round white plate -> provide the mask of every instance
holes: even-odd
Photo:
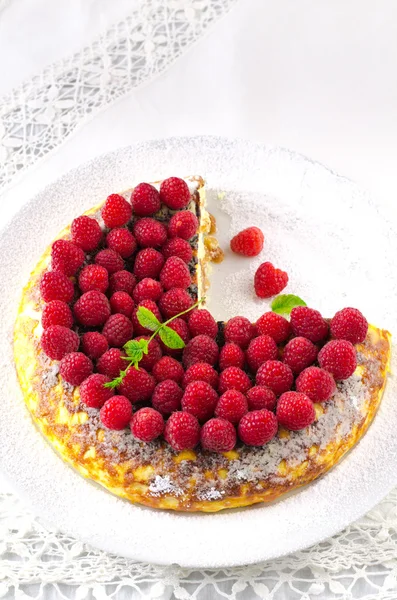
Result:
[[[63,227],[75,217],[113,192],[125,189],[142,180],[155,180],[172,175],[202,174],[207,180],[211,205],[215,207],[221,229],[220,238],[225,247],[231,233],[249,224],[257,224],[264,229],[266,244],[262,256],[254,260],[227,257],[214,278],[211,304],[218,317],[227,318],[239,312],[254,318],[266,310],[266,302],[252,299],[252,272],[261,260],[270,260],[290,273],[290,283],[286,291],[297,293],[328,316],[345,305],[359,306],[372,323],[397,331],[396,280],[397,235],[394,227],[353,183],[334,174],[322,166],[294,153],[241,141],[204,137],[168,139],[141,144],[108,154],[80,167],[47,188],[29,203],[13,220],[0,236],[1,326],[0,345],[2,402],[0,417],[0,467],[45,521],[100,548],[136,559],[164,564],[175,563],[189,567],[214,567],[245,564],[273,558],[308,546],[336,533],[375,505],[397,482],[397,412],[395,404],[395,381],[390,378],[381,408],[369,431],[350,455],[324,477],[285,499],[272,504],[214,514],[185,514],[151,510],[121,500],[81,477],[63,463],[33,426],[22,400],[12,361],[12,329],[22,288],[41,253]],[[221,202],[229,215],[219,212]]]

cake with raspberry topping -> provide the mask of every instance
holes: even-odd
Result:
[[[104,202],[73,221],[44,253],[24,290],[15,329],[15,361],[25,401],[36,425],[64,460],[85,477],[96,482],[120,497],[155,508],[210,512],[268,501],[310,482],[331,468],[364,434],[375,415],[386,384],[390,355],[390,333],[371,326],[357,308],[343,308],[330,320],[300,301],[289,311],[290,319],[267,309],[254,324],[241,314],[219,324],[205,306],[204,295],[208,288],[210,263],[223,257],[214,237],[214,222],[205,209],[204,183],[201,177],[185,178],[171,177],[155,184],[141,183],[121,194],[113,193]],[[255,275],[252,288],[258,298],[268,298],[280,293],[288,283],[288,274],[264,261]],[[264,251],[264,235],[255,225],[231,238],[231,251],[248,259]]]

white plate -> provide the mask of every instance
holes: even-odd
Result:
[[[13,366],[11,336],[21,290],[41,253],[62,228],[76,216],[113,192],[125,189],[141,180],[154,180],[172,175],[201,174],[206,178],[212,201],[218,197],[216,191],[227,191],[224,202],[231,213],[232,231],[251,223],[259,224],[265,230],[266,244],[262,259],[272,260],[290,273],[289,291],[296,293],[328,315],[345,305],[358,305],[372,322],[396,332],[396,231],[352,182],[334,174],[320,165],[291,152],[246,142],[205,137],[161,140],[130,147],[101,157],[71,172],[39,194],[12,221],[0,238],[1,325],[0,346],[1,365],[0,460],[1,468],[44,520],[100,548],[136,559],[165,564],[174,563],[189,567],[213,567],[251,563],[276,557],[308,546],[336,533],[375,505],[397,482],[397,413],[394,396],[395,380],[390,379],[379,413],[367,434],[349,456],[327,475],[293,495],[273,504],[213,514],[182,514],[152,510],[129,504],[82,478],[60,460],[33,426],[22,401]],[[230,254],[214,279],[212,305],[218,316],[229,317],[231,313],[240,312],[254,317],[264,312],[265,302],[251,300],[252,271],[260,260],[231,259]],[[219,213],[222,241],[229,239],[228,217]]]

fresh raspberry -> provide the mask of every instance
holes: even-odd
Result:
[[[180,211],[174,214],[169,221],[168,232],[169,237],[173,238],[177,237],[182,239],[187,240],[191,239],[198,231],[199,223],[197,217],[191,211],[186,210],[184,211]]]
[[[296,380],[295,385],[297,391],[305,394],[314,402],[324,402],[331,398],[336,389],[335,381],[330,373],[320,368],[313,366],[311,366],[302,371]]]
[[[95,258],[95,263],[102,266],[108,271],[109,275],[115,273],[124,269],[124,261],[118,253],[111,249],[106,249],[99,251]]]
[[[136,278],[130,271],[122,270],[114,273],[110,276],[109,285],[109,290],[110,294],[121,291],[128,293],[130,295],[132,295],[134,288],[136,284]]]
[[[119,313],[124,315],[129,318],[130,318],[134,309],[134,303],[131,297],[125,292],[121,291],[114,293],[110,298],[110,304],[112,313]]]
[[[283,356],[283,362],[289,366],[294,374],[298,374],[306,368],[313,364],[317,357],[318,349],[311,341],[304,337],[294,337],[285,345]]]
[[[152,278],[156,279],[159,275],[164,263],[164,258],[162,254],[153,248],[147,248],[142,250],[136,255],[133,272],[137,279],[141,280],[145,278]]]
[[[204,424],[201,430],[200,442],[203,449],[215,452],[226,452],[232,450],[236,444],[236,431],[232,423],[228,420],[221,418],[212,418]]]
[[[100,410],[100,418],[102,423],[108,428],[114,430],[121,430],[127,427],[132,417],[132,406],[129,400],[125,396],[117,395],[107,400]]]
[[[332,338],[347,340],[354,344],[360,343],[364,341],[366,337],[368,329],[368,322],[359,310],[354,308],[345,308],[336,313],[332,320],[330,325]]]
[[[251,381],[247,374],[241,369],[237,367],[232,366],[222,371],[219,377],[219,393],[222,394],[226,391],[232,389],[245,393],[252,387]]]
[[[179,384],[181,383],[184,375],[184,371],[182,366],[180,362],[169,356],[164,356],[153,366],[152,374],[158,382],[160,382],[168,379],[176,382]]]
[[[315,421],[316,415],[313,403],[307,395],[299,392],[290,391],[282,394],[279,398],[276,411],[277,419],[282,426],[290,430],[295,431],[301,430],[309,426]]]
[[[219,354],[219,350],[218,346],[214,340],[208,336],[204,335],[199,335],[189,341],[183,351],[183,363],[186,369],[195,363],[200,362],[205,362],[213,366],[216,364]]]
[[[288,277],[287,273],[279,269],[277,269],[269,262],[265,262],[260,265],[255,274],[254,279],[254,286],[256,295],[261,298],[268,298],[278,294],[288,285]]]
[[[356,351],[352,343],[346,340],[332,340],[325,345],[320,351],[318,355],[318,360],[320,367],[331,373],[334,376],[335,380],[344,380],[349,378],[355,371],[357,363]]]
[[[71,227],[71,234],[73,243],[85,252],[91,252],[97,248],[102,238],[102,232],[99,223],[93,218],[83,215],[73,220]]]
[[[269,311],[261,316],[255,324],[260,335],[268,335],[273,338],[277,345],[286,341],[291,334],[291,326],[289,321],[279,314]]]
[[[137,369],[133,366],[128,369],[128,370],[120,386],[120,390],[121,394],[126,396],[132,403],[142,402],[150,399],[153,393],[156,383],[154,379],[147,371],[140,367]]]
[[[328,335],[329,328],[327,323],[317,310],[304,306],[300,306],[292,309],[291,314],[291,323],[292,331],[295,336],[301,336],[306,338],[315,343],[324,340]]]
[[[193,253],[192,249],[190,245],[187,241],[180,238],[172,238],[167,241],[162,248],[162,252],[166,260],[172,256],[176,256],[183,260],[187,264],[191,261],[193,257]]]
[[[226,324],[224,331],[225,342],[233,342],[240,346],[244,351],[248,346],[250,342],[255,336],[255,328],[252,324],[246,317],[236,316],[229,320]]]
[[[199,309],[190,313],[188,317],[188,325],[192,336],[194,337],[201,334],[204,334],[215,339],[218,333],[218,327],[217,323],[214,318],[208,310],[204,309]]]
[[[41,338],[41,345],[43,350],[48,357],[53,360],[61,360],[66,354],[77,351],[79,344],[79,336],[72,330],[61,325],[51,325],[43,331]]]
[[[126,342],[132,339],[133,331],[133,327],[131,321],[123,314],[116,313],[111,315],[107,320],[103,328],[102,333],[108,341],[110,347],[123,347]]]
[[[270,388],[277,396],[291,389],[294,379],[292,371],[288,365],[276,360],[269,360],[260,367],[256,375],[256,385],[264,386]]]
[[[73,299],[74,293],[74,287],[72,281],[67,276],[60,272],[56,271],[50,271],[43,274],[40,283],[40,293],[42,298],[45,302],[49,302],[53,300],[60,300],[69,303]]]
[[[160,201],[173,210],[178,210],[186,207],[190,200],[190,192],[187,183],[182,179],[175,177],[171,177],[162,181],[160,188]]]
[[[250,411],[257,410],[265,409],[270,410],[274,410],[276,406],[277,399],[275,393],[269,388],[262,386],[257,385],[248,390],[247,395],[248,407]]]
[[[62,272],[67,276],[73,276],[80,267],[84,263],[85,257],[83,250],[74,244],[74,243],[67,240],[60,239],[53,243],[51,253],[51,265],[53,270]]]
[[[82,352],[92,359],[95,360],[99,359],[108,349],[108,343],[106,338],[99,332],[94,331],[92,332],[88,332],[84,334],[81,339],[81,346]]]
[[[186,322],[181,318],[176,318],[167,325],[175,331],[182,339],[184,341],[185,345],[189,342],[191,338],[190,334],[189,329]],[[167,346],[160,340],[160,345],[164,353],[170,356],[179,358],[182,354],[182,349],[172,349]]]
[[[233,237],[230,243],[231,250],[236,253],[248,257],[256,256],[263,250],[264,236],[261,230],[257,227],[250,227],[243,230]]]
[[[137,247],[137,244],[135,239],[131,232],[126,228],[116,228],[109,232],[106,238],[106,243],[108,247],[117,253],[123,258],[129,258],[135,251]]]
[[[198,444],[200,437],[200,426],[196,417],[187,412],[182,412],[178,411],[171,414],[166,424],[164,435],[165,439],[175,451],[181,451],[187,449],[193,449]]]
[[[156,363],[161,359],[162,355],[162,351],[159,342],[153,338],[149,344],[148,349],[148,353],[144,354],[139,364],[139,366],[150,372],[153,368]],[[139,341],[140,339],[149,340],[149,336],[140,336],[134,339]]]
[[[235,366],[243,369],[245,362],[245,354],[243,350],[236,344],[232,342],[227,343],[221,348],[219,358],[219,366],[221,371],[222,371],[231,366]]]
[[[159,281],[151,278],[144,278],[136,285],[133,291],[133,297],[134,301],[138,304],[142,301],[148,299],[157,302],[160,298],[162,296],[163,290],[162,286]]]
[[[160,273],[160,281],[165,290],[168,290],[172,288],[188,288],[191,284],[191,279],[189,270],[185,262],[179,258],[174,256],[167,259]]]
[[[137,305],[132,313],[131,319],[134,329],[135,335],[150,335],[154,332],[146,328],[141,325],[137,317],[137,312],[140,306],[142,306],[146,308],[153,313],[160,322],[163,320],[159,310],[155,302],[151,300],[144,300]]]
[[[182,410],[186,411],[192,414],[200,421],[205,421],[212,417],[213,414],[218,401],[218,395],[214,389],[206,382],[202,381],[194,381],[187,386],[184,392],[181,403],[182,405]]]
[[[277,359],[278,353],[278,349],[275,341],[269,335],[262,335],[252,339],[246,352],[247,363],[252,372],[256,372],[261,365],[268,360],[273,360]]]
[[[107,400],[114,396],[114,389],[104,387],[104,383],[109,383],[112,379],[102,374],[96,373],[91,375],[81,383],[79,391],[81,401],[87,406],[91,408],[101,408]]]
[[[105,375],[110,378],[113,379],[119,376],[121,371],[126,368],[126,361],[122,357],[126,356],[125,352],[117,348],[111,348],[104,353],[97,361],[97,369],[99,373]]]
[[[61,359],[60,366],[60,374],[65,381],[71,385],[78,386],[88,377],[92,374],[93,368],[93,363],[86,355],[81,352],[72,352],[67,354]]]
[[[70,307],[65,302],[58,300],[53,300],[44,306],[41,320],[43,328],[45,329],[52,325],[59,325],[63,326],[67,328],[71,328],[73,324],[73,316]]]
[[[152,397],[152,404],[154,408],[164,415],[168,415],[176,411],[181,409],[181,400],[183,395],[183,391],[175,381],[168,379],[157,384]]]
[[[248,410],[247,398],[240,392],[233,389],[229,389],[220,397],[215,410],[215,416],[225,419],[236,425]]]
[[[111,313],[110,305],[108,300],[104,294],[98,291],[94,290],[85,293],[78,299],[74,306],[74,314],[78,322],[87,327],[94,327],[103,325],[109,317]]]
[[[107,199],[102,209],[101,214],[106,226],[111,229],[124,226],[131,219],[132,213],[131,205],[121,196],[117,194],[111,194]]]
[[[241,441],[245,444],[251,446],[262,446],[272,440],[277,433],[278,427],[277,419],[274,413],[266,409],[262,409],[258,410],[254,410],[245,414],[242,418],[238,426],[238,434]]]
[[[165,424],[162,415],[156,410],[150,407],[146,407],[140,409],[134,413],[130,423],[131,431],[134,437],[139,440],[146,442],[150,442],[159,437],[163,433]]]
[[[163,294],[159,302],[159,307],[161,312],[166,319],[169,319],[184,311],[188,310],[193,304],[193,300],[186,290],[181,288],[172,288]],[[182,319],[187,319],[187,315],[183,315]]]
[[[204,381],[208,383],[212,387],[216,390],[218,386],[218,381],[219,377],[217,372],[212,366],[207,363],[203,362],[197,362],[190,366],[184,375],[182,386],[185,389],[187,385],[194,381]]]
[[[134,224],[133,233],[138,244],[141,248],[150,247],[160,247],[167,241],[167,230],[164,224],[152,218],[146,217],[140,219]]]
[[[148,183],[139,183],[134,189],[131,195],[131,203],[133,211],[137,216],[149,216],[154,214],[159,211],[161,206],[160,195],[156,188]]]
[[[96,290],[100,292],[105,293],[109,285],[109,280],[108,271],[103,267],[99,265],[93,264],[89,264],[83,268],[79,275],[78,281],[80,289],[84,293],[89,291]]]

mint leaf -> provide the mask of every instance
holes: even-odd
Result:
[[[172,349],[181,349],[185,347],[185,343],[179,335],[179,334],[169,327],[165,325],[159,329],[158,334],[160,338],[166,346]]]
[[[113,389],[121,385],[123,379],[126,373],[126,371],[121,371],[120,374],[120,376],[116,378],[111,381],[104,384],[104,387],[107,388]]]
[[[156,331],[161,325],[160,321],[157,318],[150,310],[143,306],[139,306],[137,312],[137,317],[139,322],[141,326],[146,328],[152,331]]]
[[[271,305],[271,310],[278,314],[284,315],[288,315],[291,313],[292,309],[298,306],[307,306],[306,302],[299,297],[295,295],[291,294],[281,294],[274,299]]]

